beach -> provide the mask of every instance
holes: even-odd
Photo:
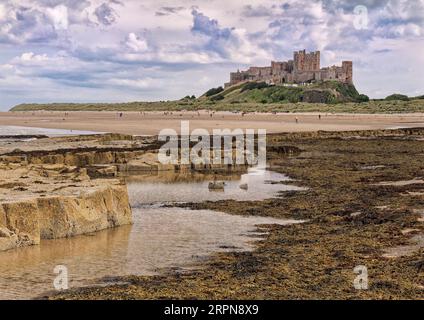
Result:
[[[266,129],[268,133],[318,131],[329,131],[371,130],[419,127],[424,127],[424,114],[420,113],[402,114],[347,114],[305,113],[248,113],[243,115],[242,113],[197,111],[173,112],[123,112],[121,117],[119,112],[111,112],[107,111],[97,112],[88,111],[80,112],[34,111],[36,112],[0,112],[0,126],[16,126],[42,128],[76,130],[86,130],[98,132],[108,132],[138,135],[158,135],[161,129],[170,128],[179,131],[182,119],[190,121],[190,129],[201,128],[211,131],[213,129]]]
[[[153,114],[75,113],[9,113],[1,115],[0,164],[1,183],[0,219],[0,266],[2,299],[46,298],[51,299],[264,299],[419,299],[423,289],[422,266],[424,209],[422,203],[424,192],[422,163],[424,128],[398,129],[394,127],[421,127],[420,116],[370,116],[322,115],[320,120],[317,114],[269,115],[207,114]],[[190,120],[191,129],[203,125],[210,130],[218,124],[232,128],[272,128],[285,123],[292,128],[328,131],[267,134],[267,169],[243,166],[172,165],[160,163],[157,156],[161,143],[157,138],[112,133],[92,136],[87,132],[122,131],[140,135],[155,134],[166,125],[178,129],[181,120]],[[69,291],[54,291],[52,272],[57,265],[65,265],[69,270]],[[370,269],[369,290],[357,290],[353,284],[357,265]],[[210,190],[209,184],[215,180],[222,182],[223,190]],[[63,129],[75,132],[72,136],[63,136]],[[38,129],[47,126],[55,132]],[[344,127],[355,131],[341,131]]]

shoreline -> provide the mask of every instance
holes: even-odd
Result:
[[[285,184],[295,184],[305,190],[280,190],[277,195],[263,200],[222,200],[177,204],[173,207],[200,210],[212,210],[234,215],[302,220],[306,223],[282,226],[273,224],[259,225],[258,231],[269,233],[258,242],[254,250],[246,252],[220,252],[201,262],[195,271],[181,274],[173,271],[157,276],[122,276],[111,275],[116,282],[104,287],[75,288],[62,293],[47,293],[40,298],[63,299],[153,299],[157,298],[250,299],[321,299],[389,298],[402,299],[420,297],[423,288],[422,263],[424,221],[422,163],[424,127],[411,130],[300,133],[267,135],[269,168],[290,178]],[[66,196],[92,185],[103,185],[119,177],[118,172],[169,170],[176,170],[175,166],[162,168],[157,162],[155,151],[159,146],[154,137],[141,139],[128,136],[109,134],[107,135],[52,138],[21,142],[18,149],[6,142],[3,146],[4,176],[7,182],[3,187],[10,200],[34,195],[46,208],[45,202],[55,193],[65,197],[58,198],[59,204],[67,200]],[[351,271],[357,265],[366,265],[370,270],[370,290],[358,291],[351,285],[355,274]],[[61,238],[65,235],[74,235],[67,229],[57,229],[43,223],[39,226],[44,238]],[[22,218],[18,227],[6,225],[7,230],[2,235],[3,241],[15,240],[19,231],[25,240]],[[100,218],[109,216],[110,209],[102,207],[103,200],[90,202]],[[121,202],[105,200],[115,208]],[[80,233],[87,231],[85,223],[81,223]],[[61,212],[56,210],[51,215],[61,218]],[[190,172],[190,167],[181,167],[182,172]],[[20,217],[19,210],[14,210],[15,217]],[[289,148],[299,150],[294,153],[289,152]],[[104,229],[103,224],[93,230]],[[98,204],[105,210],[96,210]],[[126,199],[118,194],[115,198]]]
[[[206,111],[165,112],[122,112],[123,116],[119,118],[119,112],[107,111],[80,111],[68,112],[50,111],[38,111],[30,112],[0,112],[0,126],[18,126],[32,128],[61,129],[69,130],[92,131],[103,133],[108,132],[137,135],[158,135],[161,129],[170,128],[178,131],[183,120],[190,121],[190,129],[203,128],[209,131],[216,129],[266,129],[268,133],[331,131],[377,130],[399,128],[424,127],[424,113],[396,114],[383,114],[317,113],[248,113],[244,114],[221,111],[210,113]]]

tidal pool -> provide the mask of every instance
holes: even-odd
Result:
[[[135,206],[141,203],[145,204],[187,202],[196,202],[226,200],[231,199],[245,201],[263,200],[269,198],[275,197],[279,191],[296,190],[306,190],[298,186],[283,184],[290,180],[286,175],[264,169],[254,168],[249,168],[246,173],[225,175],[219,174],[179,173],[171,173],[167,172],[161,173],[147,177],[139,176],[130,176],[127,180],[131,186],[129,193],[132,204]],[[225,181],[225,185],[224,190],[209,191],[208,184],[215,179],[218,181]],[[247,185],[248,190],[244,190],[239,187],[243,184]]]
[[[231,251],[246,251],[254,249],[254,242],[259,240],[266,234],[256,226],[266,224],[278,224],[282,225],[303,222],[301,221],[249,216],[245,217],[207,210],[193,210],[175,207],[162,207],[166,203],[197,200],[201,201],[235,197],[241,199],[260,199],[271,196],[280,190],[297,188],[280,184],[270,184],[269,180],[279,181],[288,179],[284,176],[268,171],[258,176],[258,170],[252,170],[246,175],[235,175],[227,176],[227,188],[223,193],[209,192],[207,185],[209,176],[205,175],[202,182],[202,174],[193,177],[169,176],[162,178],[153,176],[140,178],[132,177],[128,179],[128,188],[133,211],[133,225],[106,230],[93,234],[66,239],[50,240],[43,240],[39,246],[21,248],[0,253],[0,299],[21,299],[32,298],[54,289],[53,282],[56,276],[54,269],[58,264],[68,267],[69,287],[78,287],[90,285],[104,285],[100,278],[130,275],[154,275],[170,269],[184,270],[198,267],[200,261],[216,252]],[[252,183],[252,187],[247,191],[239,189],[240,181]]]
[[[57,129],[42,128],[32,127],[10,126],[0,126],[0,136],[25,135],[45,135],[51,137],[65,136],[76,135],[82,135],[97,134],[100,132],[86,131],[77,130]]]

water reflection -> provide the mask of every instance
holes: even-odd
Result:
[[[204,175],[197,173],[174,173],[171,175],[168,173],[160,173],[147,179],[141,176],[128,177],[128,182],[131,183],[130,197],[132,202],[135,206],[148,203],[153,204],[155,203],[196,202],[224,200],[232,199],[242,201],[264,200],[265,199],[275,197],[279,191],[288,190],[305,190],[302,188],[291,185],[286,185],[274,182],[282,182],[290,180],[287,176],[276,172],[255,168],[249,168],[246,174],[231,174],[233,175],[211,174]],[[224,192],[210,191],[207,184],[215,178],[226,182]],[[240,188],[242,184],[247,184],[247,190]]]
[[[67,239],[43,240],[39,246],[25,247],[0,253],[0,299],[7,299],[30,298],[47,290],[53,290],[53,281],[56,276],[53,271],[55,266],[61,264],[69,267],[70,286],[75,286],[87,284],[87,279],[93,279],[98,276],[110,274],[122,274],[126,265],[124,260],[121,264],[117,259],[123,258],[127,255],[129,237],[132,230],[131,226],[123,226],[118,228],[98,232],[94,235],[83,235]]]
[[[128,187],[133,210],[134,225],[105,230],[91,235],[78,236],[74,238],[42,241],[42,245],[0,252],[0,299],[31,298],[53,289],[54,267],[58,264],[68,266],[70,287],[74,287],[97,284],[95,280],[106,276],[139,275],[149,275],[156,274],[165,268],[190,268],[202,258],[219,251],[249,250],[253,249],[252,241],[260,239],[263,234],[257,232],[257,224],[281,224],[296,223],[300,221],[255,217],[244,217],[207,210],[193,210],[171,207],[162,207],[161,204],[176,201],[201,201],[235,197],[245,199],[261,199],[287,187],[280,184],[268,184],[267,180],[288,180],[285,176],[270,172],[265,173],[252,170],[247,174],[226,177],[227,185],[224,193],[209,192],[207,186],[210,176],[165,175],[128,179]],[[238,187],[242,182],[250,184],[248,191],[242,190]]]

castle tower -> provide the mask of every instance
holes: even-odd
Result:
[[[319,71],[321,69],[320,64],[320,51],[316,51],[316,52],[310,54],[313,54],[312,71]]]
[[[295,71],[301,72],[306,71],[319,71],[320,69],[320,51],[306,53],[306,50],[304,50],[300,51],[294,52],[294,67]]]
[[[353,83],[353,65],[352,61],[343,61],[342,64],[342,68],[344,75],[345,73],[345,78],[347,83]]]
[[[298,51],[294,52],[294,71],[300,71],[300,72],[305,70],[305,61],[306,51],[304,50],[300,50],[302,51]]]

